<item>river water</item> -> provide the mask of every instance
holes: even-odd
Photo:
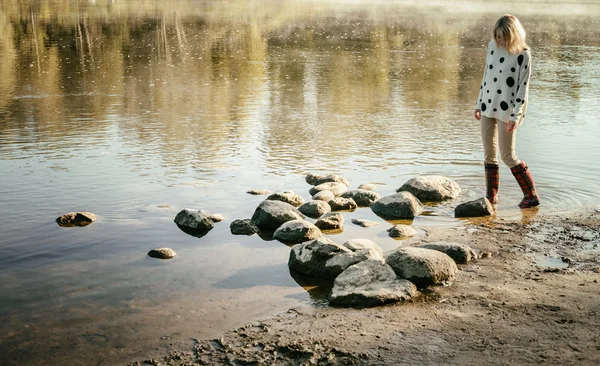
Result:
[[[526,28],[534,60],[528,115],[518,133],[517,152],[531,167],[543,202],[537,214],[580,209],[600,203],[600,161],[598,112],[600,108],[600,4],[584,1],[509,3],[498,1],[277,1],[30,1],[6,0],[0,2],[0,335],[0,364],[117,364],[161,354],[193,337],[212,337],[250,320],[301,304],[324,306],[324,287],[310,280],[292,277],[287,268],[288,246],[268,239],[230,235],[229,223],[236,218],[249,218],[263,197],[246,195],[247,189],[292,190],[309,199],[306,173],[341,173],[356,187],[362,183],[376,183],[379,194],[391,194],[408,179],[423,174],[441,174],[458,181],[463,191],[456,201],[427,207],[426,214],[414,220],[413,227],[462,226],[465,222],[452,218],[455,204],[483,196],[483,165],[478,123],[472,117],[492,25],[499,14],[517,14]],[[386,251],[402,244],[386,235],[390,225],[366,208],[345,214],[345,231],[329,237],[340,243],[355,236],[373,239]],[[172,221],[177,212],[187,207],[223,214],[227,218],[202,239],[186,235]],[[503,167],[497,217],[511,219],[522,217],[516,206],[522,196],[507,167]],[[59,228],[53,220],[61,214],[75,210],[95,212],[99,220],[86,228]],[[168,262],[149,259],[145,253],[156,247],[172,247],[179,255]],[[351,218],[375,219],[380,225],[365,230],[350,223]]]

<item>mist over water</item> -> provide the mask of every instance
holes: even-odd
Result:
[[[464,191],[456,201],[428,207],[427,214],[414,220],[413,226],[461,226],[464,222],[453,218],[455,204],[483,196],[483,169],[479,125],[471,116],[483,72],[486,47],[495,18],[504,13],[516,14],[525,26],[534,59],[528,114],[517,135],[517,155],[529,164],[543,202],[539,213],[579,209],[599,204],[600,150],[596,147],[600,132],[596,115],[600,107],[600,5],[583,1],[510,3],[482,1],[359,1],[337,2],[297,1],[162,1],[45,1],[31,2],[3,0],[0,16],[0,245],[0,363],[113,364],[139,358],[173,338],[210,337],[253,318],[270,314],[305,301],[321,305],[323,294],[307,280],[291,276],[286,265],[290,248],[278,242],[230,235],[229,224],[234,219],[249,218],[263,197],[246,195],[247,189],[292,190],[309,200],[306,172],[343,174],[355,188],[362,183],[380,183],[375,190],[383,195],[391,194],[407,180],[421,174],[443,174],[457,181]],[[401,244],[387,236],[388,224],[364,208],[345,215],[345,231],[329,237],[339,243],[354,237],[370,238],[387,251]],[[172,221],[177,212],[187,207],[223,214],[227,219],[201,239],[182,233]],[[520,190],[506,167],[502,167],[498,217],[519,218]],[[63,229],[53,222],[58,215],[74,210],[96,212],[99,221],[83,229]],[[164,263],[145,257],[149,249],[171,246],[179,256]],[[350,224],[352,218],[378,220],[380,225],[366,230]]]

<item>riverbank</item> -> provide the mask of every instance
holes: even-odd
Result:
[[[360,310],[336,308],[296,307],[271,318],[244,324],[216,339],[190,340],[189,347],[164,343],[169,355],[157,353],[153,357],[136,363],[177,365],[260,364],[294,365],[307,364],[381,365],[396,364],[531,364],[535,363],[592,365],[600,363],[600,263],[600,207],[582,211],[538,216],[536,210],[525,210],[520,220],[491,219],[473,220],[459,228],[427,228],[427,237],[422,241],[451,241],[467,244],[486,255],[469,265],[463,265],[454,283],[447,287],[438,287],[408,303]]]

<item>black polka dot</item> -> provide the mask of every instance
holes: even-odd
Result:
[[[481,111],[486,111],[487,107],[485,103],[482,103],[481,107]]]
[[[502,73],[502,70],[499,70],[500,73]]]
[[[524,85],[527,85],[527,82],[524,82]]]
[[[504,61],[504,57],[501,57],[499,60],[500,63],[503,63]]]
[[[528,67],[528,65],[525,65],[525,69],[529,68]]]
[[[493,65],[490,64],[489,67],[489,69],[493,69]]]
[[[519,55],[517,59],[519,67],[520,66],[521,66],[523,62],[524,58],[524,56],[523,55]]]
[[[484,86],[486,86],[486,82],[484,82]]]
[[[489,93],[489,90],[488,90],[485,92]]]
[[[515,81],[513,77],[508,77],[506,80],[506,82],[509,87],[513,87],[515,83]]]
[[[502,92],[501,88],[500,90],[499,88],[497,91],[498,94],[501,94]]]
[[[501,109],[504,111],[508,110],[509,106],[508,105],[505,101],[502,101],[500,104]]]
[[[479,99],[479,102],[482,102],[482,99]]]
[[[497,78],[494,78],[493,81],[496,82],[497,82]]]
[[[511,117],[514,117],[514,114],[511,114]]]
[[[512,100],[509,102],[512,104],[514,104]]]
[[[516,70],[513,66],[511,69],[512,72],[515,72]]]
[[[514,93],[511,93],[513,97],[514,97]]]
[[[493,111],[496,112],[497,110],[497,108],[494,108]]]
[[[484,86],[480,86],[480,89],[484,88],[482,87]]]
[[[495,54],[494,53],[493,49],[491,52],[491,55]]]
[[[521,102],[523,105],[525,102],[524,98]]]
[[[491,103],[491,99],[488,99],[488,103],[492,104]]]
[[[518,98],[517,97],[516,102],[521,102],[521,100],[522,99]]]

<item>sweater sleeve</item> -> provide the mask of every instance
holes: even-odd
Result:
[[[475,106],[475,109],[481,109],[482,100],[483,96],[483,91],[484,83],[486,78],[488,67],[488,60],[490,56],[490,47],[488,43],[488,46],[486,54],[486,61],[485,61],[483,77],[481,81],[479,94],[478,95]]]
[[[531,73],[531,55],[529,50],[528,50],[518,57],[524,56],[520,66],[519,73],[518,84],[515,102],[511,115],[510,120],[516,122],[522,119],[525,106],[528,101],[529,84]]]

